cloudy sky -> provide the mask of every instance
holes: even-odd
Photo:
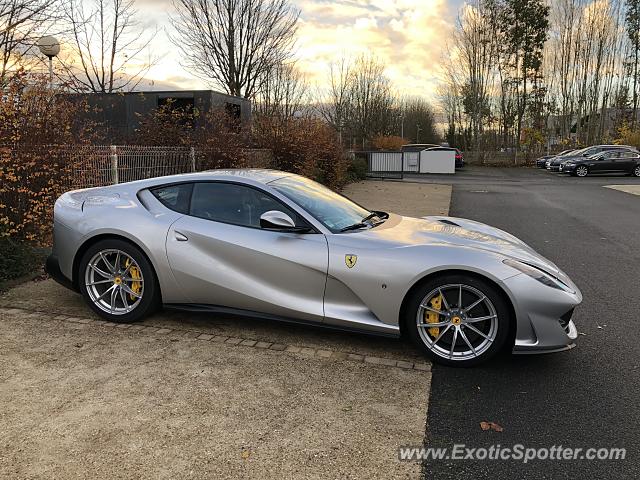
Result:
[[[321,83],[325,79],[329,63],[341,58],[366,52],[372,53],[385,63],[388,75],[399,90],[406,94],[431,97],[437,81],[437,66],[460,4],[460,0],[291,0],[301,12],[298,35],[297,52],[300,67],[312,81]],[[154,54],[162,57],[147,76],[154,83],[140,86],[144,88],[164,88],[168,87],[189,88],[207,88],[206,84],[181,67],[179,55],[168,39],[171,29],[170,17],[172,13],[171,0],[137,0],[141,20],[149,27],[156,27],[160,30],[153,45]]]

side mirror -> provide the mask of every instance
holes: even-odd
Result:
[[[271,230],[294,232],[298,232],[302,233],[308,231],[308,228],[296,226],[292,218],[288,215],[280,211],[272,210],[262,214],[260,218],[260,224],[261,228]]]

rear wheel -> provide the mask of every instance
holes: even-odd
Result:
[[[633,173],[633,175],[636,177],[640,177],[640,165],[638,165],[634,168]]]
[[[580,177],[585,177],[587,176],[589,172],[587,167],[583,165],[581,165],[577,167],[575,171],[577,176]]]
[[[115,239],[101,240],[89,248],[81,260],[78,274],[81,292],[88,305],[100,316],[110,321],[119,323],[134,322],[153,312],[159,306],[159,289],[154,271],[150,263],[140,249],[125,241]]]
[[[452,366],[473,366],[488,360],[502,349],[509,336],[510,320],[510,312],[508,306],[500,293],[488,282],[476,277],[456,274],[443,276],[430,280],[418,288],[412,295],[407,306],[405,324],[409,335],[434,362]]]

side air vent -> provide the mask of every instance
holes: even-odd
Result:
[[[572,317],[574,310],[573,308],[560,317],[559,321],[562,328],[568,333],[569,331],[569,323]]]

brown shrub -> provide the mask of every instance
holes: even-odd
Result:
[[[399,149],[410,142],[399,136],[393,136],[377,135],[372,141],[374,148],[380,150],[401,150]]]
[[[17,72],[8,82],[0,99],[0,204],[0,237],[10,237],[38,244],[46,244],[49,239],[52,209],[55,200],[64,190],[64,186],[71,174],[64,147],[54,147],[49,144],[70,145],[88,143],[88,126],[79,123],[85,104],[74,102],[47,87],[46,80],[27,76],[25,72]]]
[[[224,109],[213,109],[204,114],[196,110],[188,110],[177,108],[170,102],[141,117],[139,126],[133,136],[129,139],[129,143],[134,145],[165,146],[178,147],[176,146],[195,147],[197,154],[197,168],[201,170],[219,168],[238,168],[246,165],[246,156],[245,149],[247,145],[246,134],[238,123],[229,118]]]
[[[348,162],[333,130],[325,123],[316,118],[292,118],[283,122],[282,119],[272,120],[263,118],[256,124],[255,139],[258,145],[263,148],[269,148],[273,153],[274,168],[299,174],[312,178],[332,188],[337,189],[343,186],[348,180],[347,176]]]

